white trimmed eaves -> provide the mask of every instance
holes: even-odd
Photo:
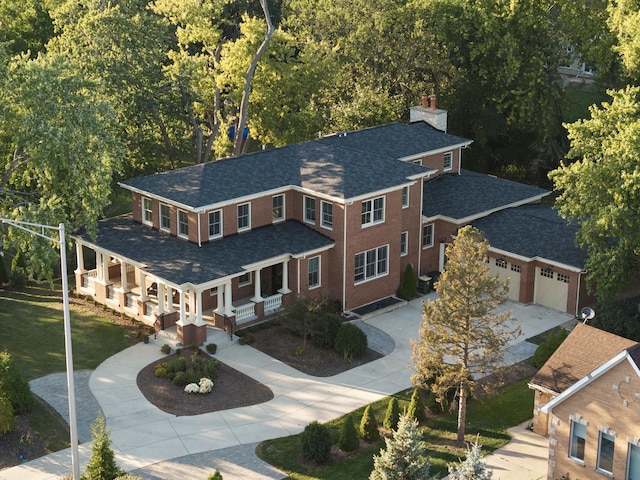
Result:
[[[399,160],[408,162],[419,159],[423,158],[426,156],[430,156],[451,151],[457,149],[465,148],[472,144],[474,140],[467,140],[467,141],[452,145],[411,155],[403,157],[398,158]]]
[[[137,193],[144,197],[151,198],[157,200],[162,203],[167,204],[173,205],[177,207],[186,211],[190,211],[194,212],[198,211],[194,207],[167,199],[166,197],[159,196],[137,188],[129,186],[119,182],[118,185],[134,193]]]
[[[529,382],[527,385],[529,388],[535,390],[555,396],[559,395],[559,393],[548,388],[532,383]]]
[[[300,254],[295,255],[291,255],[291,258],[302,259],[319,254],[332,248],[335,246],[335,243],[332,244],[312,250],[307,251]]]

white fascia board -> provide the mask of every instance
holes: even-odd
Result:
[[[623,349],[623,351],[578,381],[561,393],[556,397],[538,408],[539,411],[546,414],[551,413],[554,407],[580,390],[610,370],[624,360],[628,355],[627,351]]]
[[[556,396],[560,394],[559,393],[545,387],[544,387],[530,382],[526,385],[531,389],[536,390]]]
[[[473,140],[470,140],[463,142],[449,146],[427,151],[403,157],[398,158],[398,160],[405,161],[409,162],[415,160],[420,159],[426,156],[429,156],[447,152],[468,147],[469,145],[473,143]]]
[[[488,251],[496,254],[499,255],[519,260],[526,262],[529,262],[533,260],[532,258],[516,254],[515,253],[500,249],[492,247],[489,245]]]
[[[303,253],[295,255],[291,255],[291,258],[300,259],[302,259],[319,254],[332,248],[335,246],[335,242],[334,244],[312,250],[307,251]]]
[[[271,266],[277,263],[281,263],[292,258],[292,255],[287,253],[274,257],[250,264],[242,265],[242,267],[246,272],[241,272],[238,274],[230,275],[229,277],[233,278],[237,276],[240,276],[249,271],[254,271],[258,269],[263,269]]]
[[[493,209],[481,212],[477,214],[466,217],[452,220],[456,223],[461,224],[467,224],[479,219],[486,217],[494,213],[511,208],[532,204],[541,201],[545,197],[552,193],[550,192],[546,192],[529,198]]]
[[[144,197],[151,198],[157,200],[162,203],[172,205],[177,207],[183,210],[194,212],[198,212],[198,208],[195,208],[191,206],[170,200],[165,197],[159,196],[143,190],[120,183],[117,184],[122,187],[132,192],[137,193]]]

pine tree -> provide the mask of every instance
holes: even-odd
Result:
[[[378,429],[378,424],[372,411],[371,410],[371,405],[368,405],[365,409],[363,416],[360,423],[360,437],[367,442],[372,442],[377,441],[380,437]]]
[[[92,454],[85,468],[85,472],[82,476],[82,480],[113,480],[124,473],[116,464],[114,452],[111,448],[111,440],[109,431],[106,430],[106,422],[104,417],[101,413],[92,425]]]
[[[397,399],[395,397],[391,397],[390,401],[389,401],[383,422],[383,427],[389,430],[393,430],[397,429],[399,418],[400,413]]]
[[[449,476],[450,480],[488,480],[492,479],[493,472],[489,470],[486,463],[481,460],[481,448],[476,438],[476,442],[467,447],[467,451],[465,460],[449,466]]]
[[[392,438],[385,439],[385,448],[381,449],[380,455],[374,455],[374,470],[370,473],[369,480],[430,480],[430,461],[426,454],[426,448],[418,428],[418,423],[402,414],[398,423],[398,428]]]
[[[414,419],[419,422],[425,421],[426,419],[425,406],[421,395],[419,389],[415,388],[413,392],[407,412],[407,417]]]
[[[359,441],[356,429],[352,419],[351,415],[347,415],[343,420],[340,434],[337,446],[344,451],[352,451],[356,449],[359,445]]]

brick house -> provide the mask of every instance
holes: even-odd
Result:
[[[522,221],[522,216],[509,216],[506,212],[538,203],[549,191],[462,169],[462,153],[473,141],[446,133],[446,113],[424,97],[421,105],[410,108],[410,124],[392,123],[358,131],[336,134],[289,146],[256,152],[121,182],[120,186],[132,193],[132,211],[130,215],[100,221],[96,237],[81,232],[75,235],[77,257],[76,282],[78,294],[91,295],[99,302],[160,329],[176,325],[180,342],[201,344],[206,338],[206,326],[227,327],[258,321],[275,312],[296,296],[321,296],[337,301],[346,312],[395,294],[407,264],[412,264],[419,277],[443,269],[444,249],[460,226],[475,222],[492,243],[504,224]],[[567,289],[559,310],[573,312],[578,300],[584,255],[573,246],[575,232],[546,207],[540,207],[525,220],[537,239],[491,250],[493,267],[497,274],[509,276],[518,301],[543,303],[544,295],[536,295],[538,270],[551,271],[552,277],[566,271],[567,285],[579,288]],[[542,228],[535,221],[543,212],[554,217],[555,249],[534,253],[543,241]],[[505,219],[482,223],[485,217],[506,213]]]
[[[541,407],[540,411],[549,417],[549,444],[548,479],[573,479],[614,478],[630,480],[640,478],[640,343],[622,350],[585,375]],[[597,344],[583,344],[582,349],[587,352],[600,350]]]

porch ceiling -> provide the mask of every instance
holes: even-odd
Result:
[[[142,225],[133,221],[129,215],[100,221],[95,242],[86,232],[73,235],[87,245],[96,246],[112,253],[117,256],[145,265],[144,271],[174,284],[181,285],[188,283],[196,285],[244,272],[243,265],[252,264],[285,255],[299,255],[319,249],[333,247],[334,241],[296,221],[289,221],[275,225],[270,225],[210,242],[203,243],[201,247],[197,245]]]

